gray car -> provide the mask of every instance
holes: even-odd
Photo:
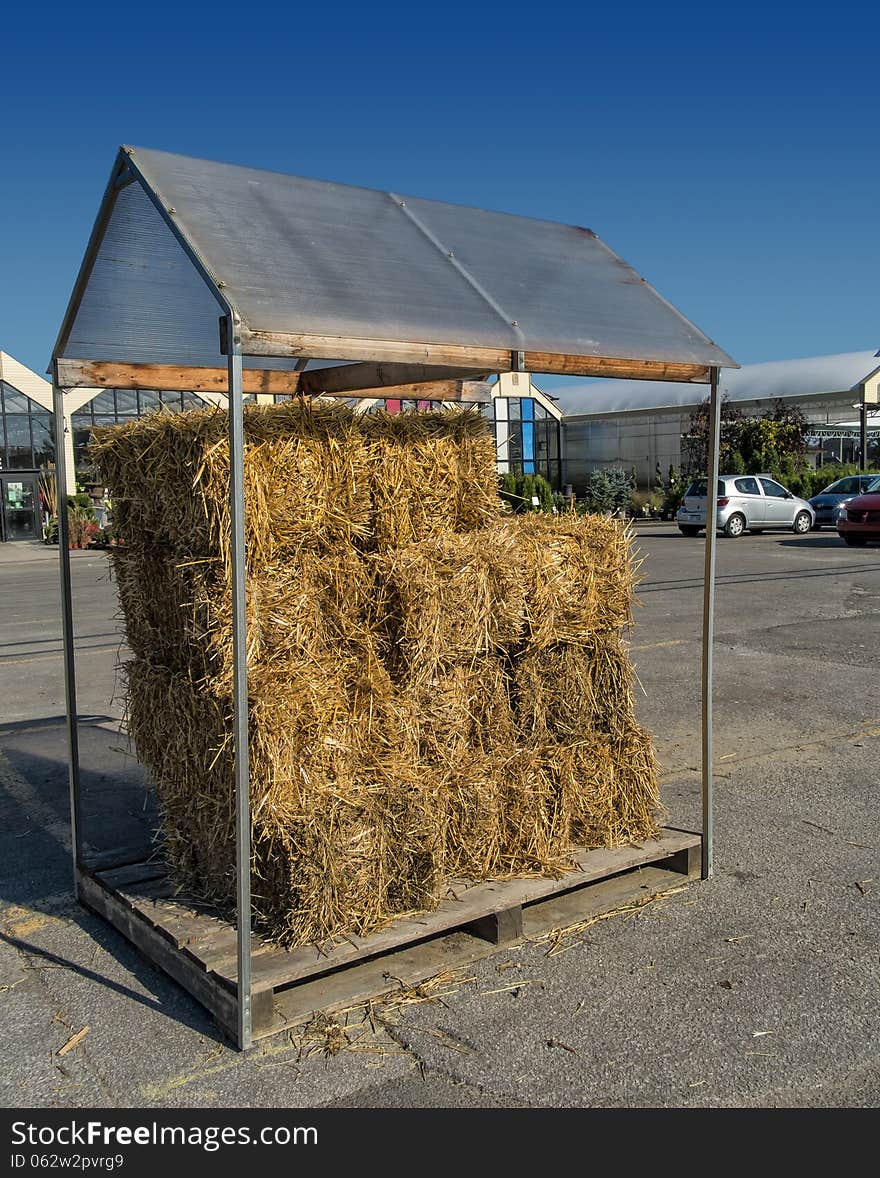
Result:
[[[799,534],[809,532],[814,525],[815,513],[809,502],[795,496],[773,479],[764,475],[725,475],[718,478],[717,528],[730,537],[738,537],[747,529],[756,535],[766,529],[787,529]],[[682,534],[693,537],[706,526],[707,492],[706,479],[692,481],[676,516],[676,521]]]
[[[875,473],[870,475],[857,475],[847,476],[835,481],[809,500],[815,512],[815,528],[820,529],[823,525],[836,526],[840,506],[854,496],[866,493],[873,483],[880,483]]]

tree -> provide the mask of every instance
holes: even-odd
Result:
[[[710,418],[710,399],[708,395],[690,414],[688,431],[682,439],[683,470],[687,475],[700,475],[706,472],[708,465]],[[731,404],[727,395],[722,395],[719,410],[721,419],[719,456],[721,473],[741,473],[731,467],[736,463],[734,456],[740,449],[740,440],[744,419],[740,409]]]
[[[804,466],[806,451],[806,439],[809,427],[804,415],[798,406],[790,406],[778,399],[761,418],[751,418],[744,421],[740,441],[740,448],[748,474],[766,471],[789,477]]]
[[[631,475],[622,467],[611,467],[592,471],[589,482],[589,496],[592,510],[598,512],[616,512],[626,510],[630,504],[634,484]]]

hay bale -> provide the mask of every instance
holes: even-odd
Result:
[[[561,643],[590,645],[598,635],[619,631],[631,624],[635,571],[630,549],[631,535],[619,521],[597,516],[540,516],[536,514],[503,519],[481,530],[459,535],[441,535],[392,551],[377,560],[375,567],[383,624],[400,669],[407,677],[434,676],[438,667],[491,654],[512,655],[554,647]]]
[[[246,443],[244,473],[249,562],[253,568],[297,552],[302,548],[346,547],[368,536],[371,501],[366,478],[368,459],[350,411],[345,405],[293,402],[277,406],[246,405],[244,414]],[[183,557],[218,556],[228,565],[229,495],[228,413],[215,408],[178,413],[154,413],[121,425],[94,429],[89,453],[102,481],[112,489],[114,525],[127,544],[138,547],[160,544]]]
[[[559,753],[560,771],[572,801],[571,836],[576,844],[586,848],[613,847],[642,842],[658,834],[664,811],[659,799],[658,768],[653,742],[649,734],[636,723],[618,733],[588,735],[581,743],[561,747]]]
[[[124,547],[109,550],[112,575],[117,584],[126,642],[137,657],[199,677],[232,675],[232,598],[228,571],[219,558],[198,560],[178,558],[165,549]],[[250,574],[246,584],[247,646],[249,665],[281,666],[289,659],[300,659],[304,651],[322,652],[328,650],[360,654],[364,644],[372,648],[373,636],[368,617],[374,590],[367,566],[355,553],[345,550],[324,556],[302,549],[295,558],[261,567]]]
[[[250,755],[252,776],[253,904],[256,921],[283,942],[296,944],[374,931],[402,912],[435,906],[438,870],[431,813],[422,805],[422,777],[414,757],[405,755],[406,739],[392,703],[377,707],[378,691],[367,694],[362,683],[344,682],[329,663],[321,677],[305,664],[296,676],[289,667],[282,682],[258,677],[251,709]],[[230,696],[176,672],[135,659],[126,668],[131,712],[130,729],[138,756],[156,782],[167,856],[177,883],[231,913],[235,900],[235,828]]]
[[[587,733],[616,733],[635,724],[634,671],[623,641],[616,632],[594,635],[590,645],[563,643],[524,652],[515,664],[512,688],[518,726],[523,738],[564,744],[577,743]]]
[[[472,409],[430,414],[357,415],[344,403],[293,401],[277,406],[246,405],[244,473],[249,565],[256,568],[309,548],[320,551],[383,548],[445,532],[476,528],[501,515],[494,471],[494,446],[483,418]],[[112,489],[115,528],[130,546],[161,545],[184,557],[218,556],[229,565],[229,487],[228,412],[209,408],[183,413],[154,413],[121,425],[94,429],[89,453],[102,481]]]
[[[424,539],[454,533],[473,532],[500,518],[502,509],[497,490],[494,441],[482,416],[473,409],[458,409],[441,412],[388,414],[384,412],[359,415],[358,423],[369,457],[370,483],[373,507],[372,532],[375,548],[382,552]]]
[[[501,659],[488,655],[465,663],[438,667],[431,678],[421,676],[404,680],[398,689],[400,698],[407,700],[412,708],[412,731],[417,741],[419,755],[430,764],[447,764],[466,752],[475,755],[509,749],[517,736],[510,694],[510,678]]]
[[[502,525],[460,535],[445,534],[389,552],[375,562],[375,574],[383,607],[382,621],[400,674],[412,681],[435,678],[439,668],[503,653],[522,639],[525,622],[525,592],[519,570],[520,549],[516,529]]]
[[[559,873],[569,865],[572,845],[611,846],[647,837],[657,830],[657,771],[650,739],[635,723],[631,668],[620,635],[630,620],[635,572],[626,528],[601,517],[504,517],[497,498],[493,443],[478,413],[354,415],[345,405],[247,407],[245,470],[248,533],[247,630],[254,910],[258,928],[289,945],[370,933],[405,913],[433,908],[452,879]],[[94,454],[128,545],[111,553],[132,660],[127,669],[130,728],[139,756],[156,781],[167,853],[178,884],[233,912],[235,897],[232,725],[232,624],[228,540],[227,414],[213,411],[159,415],[97,432]]]
[[[637,567],[631,552],[631,531],[624,523],[604,516],[567,514],[559,516],[530,513],[507,524],[516,529],[522,551],[518,571],[524,578],[527,616],[525,642],[532,649],[550,647],[562,643],[590,643],[594,635],[619,630],[632,624],[632,609]]]

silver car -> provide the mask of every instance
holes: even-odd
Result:
[[[814,525],[815,513],[809,502],[795,496],[773,479],[764,475],[725,475],[718,478],[717,528],[730,537],[738,537],[747,529],[756,535],[766,529],[783,528],[802,534],[809,532]],[[693,536],[706,527],[707,491],[706,479],[692,481],[675,517],[681,534]]]

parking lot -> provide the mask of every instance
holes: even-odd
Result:
[[[355,1011],[340,1033],[316,1022],[304,1034],[267,1040],[247,1056],[233,1051],[195,1001],[140,958],[120,936],[71,901],[56,562],[50,551],[8,545],[0,562],[5,601],[0,644],[5,686],[0,743],[0,995],[4,1068],[0,1088],[4,1105],[371,1107],[456,1106],[875,1106],[880,1096],[876,1003],[880,973],[880,869],[878,859],[880,717],[874,668],[880,636],[880,545],[854,550],[828,531],[800,536],[782,532],[719,541],[716,616],[715,754],[717,789],[715,877],[560,939],[502,949],[415,1001],[393,1003],[366,1021]],[[641,686],[641,719],[655,733],[671,822],[685,827],[699,820],[700,652],[703,540],[682,537],[672,525],[639,525],[637,542],[645,559],[631,646]],[[102,554],[76,553],[73,560],[80,648],[79,711],[97,718],[121,715],[121,701],[111,698],[119,649],[113,591]],[[145,813],[114,787],[115,774],[134,782],[140,773],[119,740],[92,724],[83,751],[99,797],[118,827],[143,823]],[[86,1026],[88,1032],[62,1057],[57,1052]]]

